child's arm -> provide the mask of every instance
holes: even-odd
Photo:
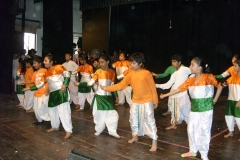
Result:
[[[175,72],[176,70],[174,67],[170,66],[164,71],[165,72],[161,74],[157,74],[156,77],[157,78],[162,78],[166,77],[171,74]]]
[[[220,85],[217,90],[214,98],[213,101],[214,105],[216,103],[222,91],[222,88],[224,88]]]
[[[170,79],[167,83],[161,84],[156,84],[156,88],[167,89],[168,89],[175,83],[176,79],[175,78],[175,74],[173,73],[170,78]]]
[[[174,95],[180,92],[180,91],[181,90],[178,89],[174,90],[170,92],[165,94],[161,94],[160,97],[162,99],[169,96]]]

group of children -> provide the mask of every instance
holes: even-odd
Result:
[[[240,110],[235,106],[240,106],[238,94],[239,92],[240,60],[234,55],[233,62],[233,67],[222,74],[223,78],[227,73],[231,75],[225,84],[221,84],[216,80],[220,75],[215,77],[210,73],[208,64],[200,57],[193,58],[189,68],[182,65],[182,59],[181,55],[174,55],[171,60],[172,64],[176,71],[173,71],[170,80],[164,84],[155,84],[153,76],[156,75],[143,68],[144,61],[144,54],[137,52],[130,56],[128,62],[124,53],[120,53],[119,61],[114,63],[112,67],[116,69],[117,77],[120,81],[114,85],[116,75],[110,65],[110,57],[105,54],[101,55],[98,60],[99,65],[95,66],[95,70],[91,65],[87,64],[87,57],[83,54],[79,55],[80,66],[71,60],[71,54],[65,54],[66,62],[62,65],[55,65],[53,55],[49,55],[45,56],[44,61],[45,68],[43,68],[41,57],[35,57],[33,61],[33,66],[36,70],[33,75],[32,78],[25,76],[25,81],[18,84],[26,84],[26,87],[21,91],[25,91],[25,97],[34,93],[33,108],[38,121],[34,124],[39,124],[42,120],[51,121],[52,128],[47,131],[59,130],[60,119],[66,132],[65,138],[69,138],[72,132],[70,101],[76,105],[76,111],[83,111],[86,99],[93,110],[94,123],[95,123],[96,136],[100,135],[107,125],[109,134],[117,138],[121,138],[117,133],[117,129],[119,116],[114,107],[114,100],[111,92],[120,91],[123,93],[118,92],[117,104],[124,104],[124,95],[130,107],[130,124],[132,132],[132,137],[127,143],[132,143],[138,140],[138,136],[148,135],[152,140],[152,144],[150,151],[157,151],[157,130],[154,115],[154,110],[158,105],[158,98],[156,88],[167,89],[171,87],[170,93],[160,95],[161,99],[169,96],[168,106],[171,112],[171,126],[165,129],[176,129],[178,125],[184,120],[188,125],[187,129],[190,149],[190,151],[181,155],[183,157],[190,157],[195,155],[199,151],[203,160],[207,160],[209,148],[211,129],[213,114],[213,106],[219,98],[223,86],[229,85],[229,95],[225,118],[229,129],[229,133],[223,137],[233,136],[234,120],[240,128]],[[80,82],[76,81],[76,74],[80,72],[81,78]],[[214,99],[214,86],[218,88]],[[29,106],[33,105],[29,102]]]

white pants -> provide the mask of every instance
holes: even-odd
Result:
[[[208,159],[209,144],[210,142],[211,134],[211,130],[213,115],[213,110],[208,110],[210,111],[200,112],[193,112],[191,111],[189,115],[189,121],[187,129],[189,142],[190,150],[190,152],[195,153],[200,152],[202,160],[203,159]]]
[[[116,110],[97,110],[97,104],[96,99],[95,99],[93,107],[93,115],[94,119],[95,127],[96,132],[101,133],[102,133],[105,128],[105,124],[107,126],[109,134],[115,134],[117,129],[119,116]]]
[[[225,114],[225,118],[227,126],[230,132],[233,132],[234,130],[234,125],[236,124],[234,124],[236,120],[237,125],[240,131],[240,118],[232,116],[226,115]]]
[[[44,95],[40,97],[35,97],[34,95],[34,107],[33,107],[35,115],[38,121],[38,122],[42,122],[42,120],[47,121],[51,120],[50,119],[48,112],[48,102],[49,96]]]
[[[131,99],[132,93],[132,87],[130,86],[126,87],[125,89],[118,91],[117,90],[119,100],[118,103],[120,104],[124,104],[125,102],[125,97],[126,99],[126,100],[130,107],[132,103],[132,97]]]
[[[34,102],[34,91],[27,90],[29,91],[25,91],[25,94],[24,107],[25,110],[29,110],[29,109],[33,108]]]
[[[172,125],[174,123],[181,124],[183,120],[188,124],[188,119],[191,108],[191,103],[188,95],[186,94],[180,97],[174,98],[169,98],[169,108],[171,112],[171,121]]]
[[[71,76],[70,79],[69,86],[68,86],[70,94],[70,102],[73,102],[74,104],[78,104],[79,99],[78,98],[78,87],[73,83],[76,82],[76,77],[75,76]]]
[[[78,92],[78,99],[79,99],[77,104],[81,105],[80,106],[80,109],[84,109],[85,105],[86,98],[88,102],[90,105],[91,103],[91,101],[89,100],[93,99],[92,96],[93,92],[92,91],[89,93],[82,93]]]
[[[152,102],[142,103],[144,104],[138,104],[133,102],[130,108],[130,118],[129,120],[132,132],[133,137],[134,136],[138,135],[139,136],[147,135],[148,136],[154,140],[157,140],[158,136],[157,135],[157,130],[155,122],[154,113],[154,106]]]
[[[24,106],[24,94],[17,94],[18,100],[19,100],[19,104],[20,106]]]
[[[66,132],[71,132],[72,134],[72,128],[71,111],[69,102],[64,102],[66,103],[63,103],[57,106],[53,107],[49,107],[49,112],[51,123],[52,128],[59,128],[60,122],[61,119],[62,125],[63,127]]]

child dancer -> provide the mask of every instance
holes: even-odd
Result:
[[[196,153],[199,151],[203,160],[208,160],[208,156],[209,146],[211,135],[211,130],[213,114],[213,106],[217,101],[219,97],[222,90],[222,86],[218,84],[217,80],[216,80],[212,74],[208,74],[209,70],[208,64],[200,57],[196,57],[192,59],[190,67],[191,71],[195,76],[187,79],[182,85],[178,87],[178,89],[172,91],[166,94],[161,94],[159,98],[162,98],[176,94],[180,92],[186,91],[188,89],[190,95],[192,99],[191,104],[191,110],[189,115],[188,128],[187,128],[190,150],[190,151],[181,155],[183,157],[189,157],[196,156]],[[215,96],[213,100],[214,90],[214,86],[218,88]]]
[[[75,75],[71,75],[69,84],[68,89],[69,87],[70,97],[70,103],[72,102],[76,105],[78,105],[78,100],[79,102],[78,95],[78,86],[77,88],[74,84],[75,81],[76,83],[76,77]],[[67,53],[66,52],[65,57],[66,62],[62,64],[65,68],[67,71],[71,71],[72,72],[78,69],[79,66],[73,61],[72,60],[71,61],[72,57],[71,53]]]
[[[33,61],[33,66],[35,69],[36,70],[33,75],[31,81],[36,85],[28,87],[27,86],[24,90],[24,91],[28,91],[29,90],[34,91],[34,101],[33,108],[37,121],[32,123],[32,125],[41,125],[43,120],[48,121],[50,121],[50,119],[48,111],[48,97],[49,99],[48,92],[48,85],[44,83],[45,78],[44,78],[47,71],[48,70],[42,67],[43,63],[43,61],[42,57],[36,56]]]
[[[19,61],[19,67],[17,71],[16,83],[16,87],[17,95],[19,102],[20,102],[19,105],[17,105],[19,108],[24,109],[24,94],[23,87],[24,89],[25,85],[21,83],[24,82],[25,72],[26,74],[26,68],[25,64],[21,61]]]
[[[80,82],[86,82],[90,81],[91,77],[93,74],[93,67],[87,63],[87,56],[83,54],[81,54],[80,53],[79,58],[81,64],[77,70],[72,73],[73,74],[80,72],[81,76],[81,78]],[[86,98],[90,104],[91,102],[88,100],[90,99],[90,95],[91,89],[93,87],[85,86],[83,87],[79,87],[78,90],[78,98],[79,100],[77,105],[76,106],[76,111],[81,111],[84,109]]]
[[[133,54],[130,58],[132,71],[127,74],[121,82],[115,85],[111,86],[102,86],[106,84],[101,84],[101,88],[106,91],[111,91],[111,92],[124,89],[130,84],[133,89],[133,93],[132,103],[130,109],[130,122],[132,133],[132,139],[129,140],[128,143],[132,143],[138,140],[138,136],[142,136],[145,134],[152,138],[152,148],[148,151],[157,151],[157,130],[155,122],[154,113],[154,108],[156,108],[158,104],[158,99],[157,95],[156,88],[153,78],[150,72],[142,68],[144,61],[144,57],[142,53],[137,53]]]
[[[99,59],[97,58],[96,57],[93,61],[93,67],[94,73],[99,69],[101,68],[99,64]]]
[[[239,87],[240,85],[240,59],[236,59],[234,62],[234,66],[233,67],[236,74],[233,74],[229,79],[228,77],[227,82],[229,89],[229,91],[227,105],[225,114],[225,118],[229,131],[229,133],[225,135],[224,134],[224,138],[233,137],[234,133],[233,134],[234,128],[234,121],[236,121],[238,127],[240,130],[240,101],[239,103],[240,97],[239,93],[240,91]]]
[[[176,124],[181,124],[183,120],[187,123],[188,123],[188,117],[190,110],[191,107],[190,106],[191,104],[187,91],[185,91],[171,96],[169,96],[169,100],[168,104],[171,112],[171,123],[172,125],[166,128],[166,130],[175,129],[177,128]],[[173,55],[171,59],[173,67],[176,68],[176,71],[172,74],[170,79],[167,83],[163,84],[156,84],[156,87],[158,88],[165,89],[169,89],[171,86],[171,90],[174,90],[178,88],[188,77],[191,73],[190,69],[188,67],[182,66],[181,65],[182,60],[182,56],[178,54],[174,55]]]
[[[31,58],[29,58],[25,60],[27,71],[26,69],[25,80],[22,84],[26,84],[27,89],[28,88],[34,85],[34,83],[32,81],[32,77],[34,72],[33,65],[33,59]],[[34,112],[33,108],[34,100],[34,92],[30,90],[28,90],[27,92],[26,90],[24,97],[25,95],[24,108],[26,111],[26,113]]]
[[[126,54],[123,52],[121,52],[119,56],[119,61],[118,61],[112,64],[113,68],[117,68],[116,69],[117,76],[121,76],[122,75],[124,71],[129,69],[130,63],[127,59],[126,61]],[[118,103],[115,105],[121,105],[125,103],[125,98],[126,96],[126,100],[130,107],[132,102],[131,98],[132,88],[131,86],[128,86],[122,90],[118,91],[117,90],[118,97],[118,101],[117,99]]]
[[[114,103],[113,98],[110,92],[107,92],[98,87],[95,95],[92,101],[91,108],[93,108],[93,114],[95,126],[96,133],[95,134],[96,136],[100,135],[103,131],[106,125],[108,129],[109,133],[109,135],[111,135],[117,138],[120,138],[116,131],[117,130],[118,122],[119,117],[118,114],[114,108]],[[96,71],[91,80],[86,83],[82,82],[78,83],[77,81],[75,85],[84,86],[91,86],[96,82],[98,81],[98,84],[105,85],[111,85],[114,83],[115,75],[114,71],[108,67],[110,59],[109,55],[103,54],[105,55],[100,56],[99,61],[101,68]]]

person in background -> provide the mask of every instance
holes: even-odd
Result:
[[[16,88],[17,82],[16,84],[17,71],[19,67],[19,61],[18,56],[15,52],[13,55],[12,68],[12,87],[13,93],[16,93]]]

